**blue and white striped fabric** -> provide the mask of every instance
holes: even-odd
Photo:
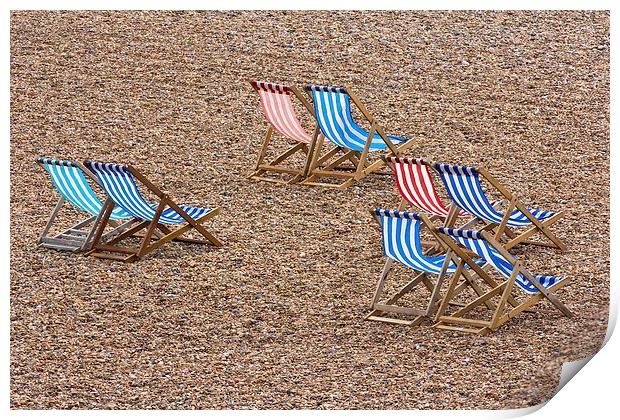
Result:
[[[144,220],[154,220],[157,205],[150,204],[144,199],[140,193],[132,175],[126,165],[94,162],[89,161],[85,164],[96,175],[105,191],[114,202],[123,209],[135,217]],[[169,224],[177,224],[186,222],[187,221],[172,208],[168,208],[161,213],[158,223]],[[212,210],[209,208],[202,208],[179,205],[179,207],[194,219],[198,219]]]
[[[445,255],[437,256],[424,256],[420,241],[420,227],[421,221],[416,213],[382,209],[375,209],[375,213],[379,218],[382,228],[382,235],[384,255],[405,265],[415,270],[432,274],[439,274],[445,261]],[[454,264],[450,263],[447,272],[449,273],[454,272],[456,268]]]
[[[49,174],[56,189],[63,198],[79,209],[93,215],[98,215],[103,205],[92,189],[80,167],[74,162],[59,160],[42,157],[37,160]],[[123,220],[132,216],[119,207],[115,207],[110,217],[113,220]]]
[[[490,264],[506,278],[510,278],[514,266],[507,260],[493,247],[483,238],[479,231],[446,228],[441,226],[438,231],[451,237],[456,241],[474,252],[484,260]],[[514,282],[524,291],[531,294],[537,293],[540,291],[520,272]],[[566,277],[562,276],[533,275],[540,282],[543,287],[548,288]]]
[[[459,166],[438,163],[434,165],[438,171],[452,200],[463,210],[488,222],[500,223],[505,215],[495,210],[487,198],[480,183],[479,174],[475,167]],[[520,227],[532,224],[531,220],[526,217],[520,210],[514,210],[511,214],[507,222],[507,226],[512,227]],[[558,213],[554,212],[541,210],[533,208],[528,208],[528,211],[537,219],[542,221],[551,217]]]
[[[306,89],[310,91],[312,95],[317,120],[323,135],[333,143],[341,147],[356,151],[363,151],[370,132],[358,125],[353,119],[351,113],[350,98],[344,87],[335,87],[308,85]],[[383,140],[379,134],[375,133],[371,142],[370,151],[387,149],[387,145]],[[398,136],[388,136],[389,140],[395,143],[399,143],[407,140],[406,138]]]

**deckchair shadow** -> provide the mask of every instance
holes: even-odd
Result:
[[[204,223],[219,213],[219,208],[202,208],[178,204],[133,167],[128,165],[87,161],[85,164],[96,176],[108,197],[104,205],[101,225],[95,234],[93,248],[88,254],[96,257],[131,262],[141,258],[171,241],[175,241],[204,244],[210,243],[216,246],[222,246],[221,242],[204,227]],[[141,221],[137,225],[108,241],[102,240],[101,234],[110,217],[114,204]],[[119,246],[119,242],[143,230],[145,232],[138,247]],[[136,183],[135,178],[158,198],[159,202],[151,205],[141,194]],[[196,230],[204,239],[181,237],[191,230]],[[168,226],[181,225],[173,230]]]

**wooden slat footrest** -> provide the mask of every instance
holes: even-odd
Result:
[[[374,316],[369,316],[364,319],[368,320],[395,324],[402,325],[406,325],[408,326],[414,324],[415,320],[404,320],[393,318],[384,317],[376,316],[372,315]]]
[[[88,235],[88,232],[83,231],[74,229],[70,229],[65,232],[66,233],[67,233],[79,236],[84,236],[84,237]]]
[[[295,174],[297,175],[302,173],[302,170],[291,168],[284,167],[280,166],[275,166],[266,164],[262,164],[257,167],[261,170],[273,172]]]
[[[356,177],[354,173],[341,172],[337,171],[325,170],[316,169],[311,172],[311,176],[324,177],[349,178],[351,178]]]
[[[42,242],[38,244],[38,246],[50,249],[62,250],[67,251],[76,252],[80,250],[81,249],[81,245],[77,246],[65,244],[55,243],[50,243]]]
[[[86,238],[82,236],[71,235],[71,234],[62,233],[55,238],[67,240],[82,241]]]
[[[447,316],[441,316],[439,319],[440,322],[448,323],[463,324],[471,325],[475,326],[484,327],[490,327],[491,323],[487,321],[483,321],[472,319]]]
[[[56,237],[50,238],[49,237],[44,239],[37,245],[47,248],[64,250],[75,251],[81,249],[85,242],[82,240],[65,239]]]
[[[399,313],[399,314],[410,315],[422,316],[426,315],[425,312],[417,309],[403,307],[401,306],[386,304],[375,304],[373,309],[384,312]]]

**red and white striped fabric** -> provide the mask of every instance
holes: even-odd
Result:
[[[386,160],[390,163],[395,174],[396,182],[397,187],[402,197],[411,205],[421,209],[433,215],[444,217],[448,215],[449,210],[441,201],[435,189],[429,168],[423,160],[414,158],[386,156]],[[466,216],[468,213],[460,211],[458,216]]]
[[[252,82],[253,86],[260,96],[260,102],[265,116],[276,131],[290,139],[300,142],[307,143],[311,143],[311,136],[303,129],[297,116],[290,97],[291,91],[288,86],[281,85],[260,81]]]

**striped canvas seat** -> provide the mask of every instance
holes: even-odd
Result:
[[[506,278],[510,278],[514,266],[492,246],[483,237],[480,231],[447,228],[439,227],[438,231],[449,236],[462,245],[474,252],[484,260],[490,264]],[[531,294],[540,292],[522,273],[518,273],[515,283],[524,291]],[[540,282],[543,287],[548,288],[565,278],[564,276],[533,275]]]
[[[425,211],[430,214],[444,218],[448,216],[449,210],[442,202],[435,188],[428,165],[421,159],[405,157],[400,157],[386,156],[386,160],[391,164],[395,175],[396,185],[402,197],[411,205]],[[458,216],[467,216],[466,212],[461,210]]]
[[[387,257],[397,261],[415,270],[426,273],[435,274],[441,273],[442,267],[445,261],[445,255],[437,256],[428,256],[424,255],[420,241],[420,231],[421,219],[416,213],[382,209],[375,209],[375,213],[378,217],[380,221],[382,229],[382,237],[384,253]],[[455,271],[456,266],[451,262],[446,271],[450,273]]]
[[[95,162],[90,161],[85,164],[97,177],[106,193],[114,202],[118,206],[133,216],[145,220],[153,220],[156,212],[156,206],[147,202],[140,193],[133,177],[126,165]],[[158,222],[165,224],[177,224],[187,222],[184,218],[170,207],[162,212]],[[211,211],[211,209],[179,205],[188,215],[194,219],[198,219]]]
[[[439,173],[446,187],[450,197],[459,207],[469,213],[486,221],[500,224],[504,215],[495,209],[486,196],[480,182],[479,174],[475,167],[449,165],[441,163],[436,163],[435,167]],[[507,222],[507,226],[512,227],[518,227],[527,226],[532,224],[531,220],[519,210],[513,210]],[[539,221],[543,221],[556,215],[556,212],[541,210],[529,207],[528,211]]]
[[[301,125],[291,99],[291,89],[287,86],[261,81],[255,81],[251,84],[259,94],[261,107],[266,118],[276,131],[288,138],[303,143],[310,143],[312,140],[311,135],[308,134]]]
[[[56,189],[63,198],[79,209],[95,216],[99,213],[103,205],[92,189],[85,176],[81,168],[74,162],[41,157],[37,160],[44,168],[50,176],[53,183]],[[118,206],[114,208],[110,217],[113,220],[123,220],[131,217],[132,215]]]
[[[353,119],[351,112],[350,97],[344,87],[337,87],[308,85],[306,89],[311,92],[315,109],[316,118],[323,135],[330,141],[336,145],[347,149],[362,152],[369,136],[369,132],[358,125]],[[383,140],[379,134],[375,133],[370,146],[370,151],[387,149],[387,145]],[[398,136],[388,136],[389,140],[395,143],[407,141],[406,138]]]

